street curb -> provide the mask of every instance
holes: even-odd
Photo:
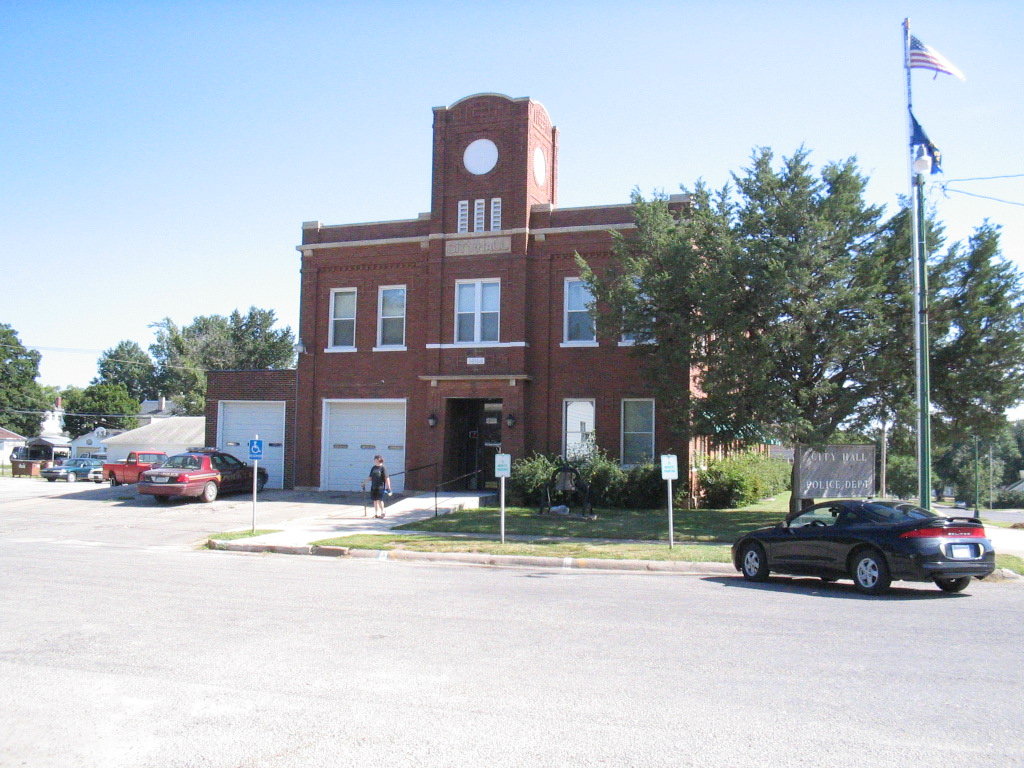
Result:
[[[347,547],[306,545],[295,546],[259,544],[208,539],[207,548],[225,551],[360,558],[365,559],[434,562],[505,567],[516,567],[661,572],[685,574],[731,574],[736,571],[730,564],[681,561],[660,561],[617,559],[554,557],[465,553],[420,552],[398,549],[389,550],[357,549]]]

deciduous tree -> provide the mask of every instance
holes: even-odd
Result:
[[[36,380],[39,374],[40,352],[24,347],[12,326],[0,323],[0,426],[26,437],[38,435],[40,424],[40,411],[49,406]]]

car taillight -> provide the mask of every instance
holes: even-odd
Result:
[[[936,528],[931,527],[912,530],[901,534],[899,538],[985,538],[985,532],[984,527]]]
[[[188,475],[180,474],[175,479],[175,483],[187,483],[189,479]]]

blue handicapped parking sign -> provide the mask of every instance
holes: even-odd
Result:
[[[249,460],[263,460],[263,441],[258,439],[249,440]]]

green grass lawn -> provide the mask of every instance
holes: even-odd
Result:
[[[257,529],[254,531],[234,531],[210,534],[207,538],[219,540],[233,540],[258,536],[279,532],[280,529]]]
[[[358,549],[389,550],[400,549],[423,552],[467,552],[488,554],[590,559],[624,559],[697,562],[731,562],[729,544],[679,544],[670,549],[667,544],[659,544],[628,542],[593,542],[554,540],[543,540],[527,542],[507,541],[504,545],[492,539],[422,535],[361,534],[330,539],[314,542],[320,546],[340,546]]]
[[[570,519],[555,515],[539,515],[534,508],[506,508],[505,534],[573,538],[627,540],[668,542],[667,510],[642,510],[596,509],[596,520]],[[741,534],[752,529],[773,524],[782,520],[785,515],[773,510],[744,509],[740,510],[674,510],[674,539],[678,542],[700,542],[731,543]],[[427,531],[435,533],[500,534],[500,510],[494,507],[454,512],[401,526],[396,529]]]

